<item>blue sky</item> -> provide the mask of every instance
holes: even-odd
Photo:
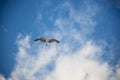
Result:
[[[80,80],[78,79],[85,80],[96,80],[94,79],[103,80],[120,80],[120,56],[119,51],[120,53],[119,42],[120,38],[119,34],[120,34],[119,30],[120,22],[120,0],[85,0],[87,1],[81,0],[61,0],[63,1],[55,0],[25,0],[20,1],[16,0],[0,0],[0,34],[1,38],[0,43],[0,79],[4,80],[8,79],[9,80],[15,79],[16,80],[40,80],[38,79],[45,80]],[[39,37],[54,38],[60,40],[61,44],[51,44],[47,47],[42,43],[37,43],[33,40]],[[93,73],[95,69],[96,73]],[[88,69],[91,68],[91,70]]]

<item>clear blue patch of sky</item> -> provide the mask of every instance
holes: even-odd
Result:
[[[0,10],[0,25],[2,25],[6,30],[7,28],[7,32],[1,30],[1,37],[2,37],[0,41],[0,69],[0,73],[5,75],[5,77],[8,77],[11,71],[13,70],[15,62],[15,56],[17,51],[16,40],[18,33],[28,34],[32,33],[38,29],[36,28],[35,28],[33,24],[36,17],[36,11],[37,7],[36,5],[36,1],[22,0],[23,1],[13,0],[4,0],[0,1],[0,3],[3,5],[0,5],[1,9]]]

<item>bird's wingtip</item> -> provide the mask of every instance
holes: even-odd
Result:
[[[37,41],[37,39],[33,40],[36,41]]]
[[[57,41],[57,43],[60,43],[60,41]]]

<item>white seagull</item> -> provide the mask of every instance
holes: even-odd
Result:
[[[41,41],[46,43],[46,47],[48,44],[48,43],[57,42],[55,43],[59,43],[61,42],[55,39],[51,39],[43,38],[38,38],[33,41]]]

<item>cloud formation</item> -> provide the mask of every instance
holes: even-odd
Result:
[[[0,80],[6,80],[4,76],[1,74],[0,75]]]
[[[62,6],[58,6],[53,12],[59,12],[57,17],[51,20],[53,21],[50,21],[54,23],[54,24],[58,29],[55,31],[49,31],[48,29],[48,33],[50,33],[54,37],[60,40],[62,42],[59,44],[51,44],[47,47],[41,44],[35,43],[31,44],[31,37],[33,36],[19,34],[16,41],[18,47],[18,51],[16,56],[16,60],[17,62],[15,68],[12,72],[10,78],[6,79],[2,76],[0,76],[0,80],[120,80],[120,66],[118,65],[116,69],[116,72],[112,70],[112,68],[106,61],[102,61],[101,59],[101,55],[105,54],[104,52],[105,44],[108,44],[104,42],[99,42],[99,44],[95,41],[90,38],[90,37],[95,30],[94,28],[96,27],[97,23],[98,22],[94,21],[94,16],[97,14],[98,8],[97,6],[95,7],[88,2],[85,1],[84,3],[86,7],[85,6],[85,11],[79,10],[74,9],[74,8],[69,2],[65,2]],[[64,17],[60,14],[62,10],[64,10],[68,16],[69,17]]]

